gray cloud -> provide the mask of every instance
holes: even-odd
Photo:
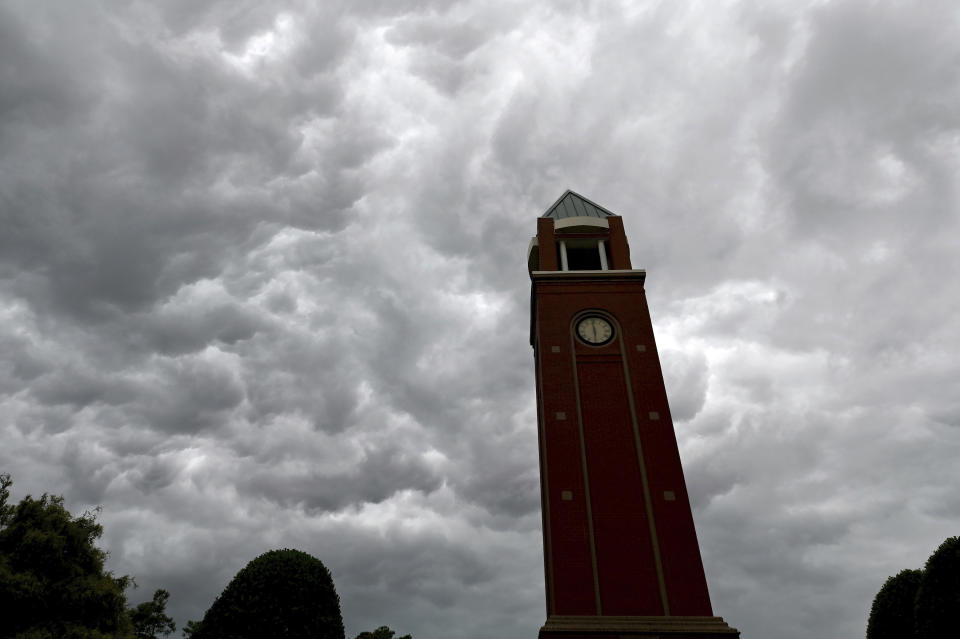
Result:
[[[532,354],[527,343],[529,300],[523,257],[538,214],[569,187],[624,215],[635,267],[648,269],[648,296],[715,610],[750,637],[862,634],[871,598],[887,576],[921,563],[960,520],[957,427],[957,244],[958,34],[946,1],[911,7],[844,1],[695,7],[681,4],[406,2],[240,4],[226,2],[0,7],[0,411],[0,470],[14,474],[14,494],[64,493],[73,512],[101,504],[111,570],[138,576],[134,602],[165,586],[178,622],[199,617],[237,570],[269,547],[298,547],[332,567],[350,634],[385,624],[418,637],[502,637],[533,633],[544,618]]]

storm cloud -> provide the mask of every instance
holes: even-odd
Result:
[[[545,618],[526,248],[538,215],[569,187],[623,216],[635,267],[647,269],[647,289],[714,608],[747,637],[862,636],[872,597],[888,575],[917,566],[960,522],[959,322],[960,28],[954,3],[792,2],[369,2],[0,3],[0,471],[14,475],[13,497],[61,492],[73,513],[101,504],[109,569],[138,578],[133,602],[164,586],[178,624],[199,618],[237,570],[268,548],[297,547],[318,557],[333,571],[349,636],[385,624],[419,639],[533,636]]]

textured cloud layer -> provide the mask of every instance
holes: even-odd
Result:
[[[960,170],[960,34],[951,2],[885,3],[838,1],[809,3],[503,2],[76,3],[53,7],[0,2],[0,470],[14,474],[14,494],[61,492],[74,512],[101,503],[112,570],[136,575],[144,593],[168,587],[177,621],[198,617],[238,569],[267,548],[296,547],[320,557],[334,572],[350,634],[386,623],[419,638],[531,636],[543,621],[542,559],[525,251],[538,214],[569,187],[624,215],[635,264],[648,270],[648,292],[715,608],[748,637],[854,636],[863,632],[870,600],[887,575],[918,565],[960,522],[960,456],[958,226]]]

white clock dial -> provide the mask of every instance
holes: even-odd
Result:
[[[583,319],[578,322],[576,329],[578,334],[582,340],[590,344],[597,345],[605,344],[612,339],[613,329],[610,323],[601,317],[591,316]]]

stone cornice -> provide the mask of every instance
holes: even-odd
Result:
[[[642,269],[634,269],[630,270],[589,270],[575,271],[571,270],[565,271],[530,271],[530,277],[534,282],[547,281],[590,281],[605,280],[626,281],[639,280],[641,283],[645,281],[646,271]]]
[[[677,635],[711,637],[739,637],[739,631],[731,627],[720,617],[690,616],[567,616],[555,615],[549,617],[540,631],[541,637],[547,634],[599,633],[616,635],[661,636]]]

